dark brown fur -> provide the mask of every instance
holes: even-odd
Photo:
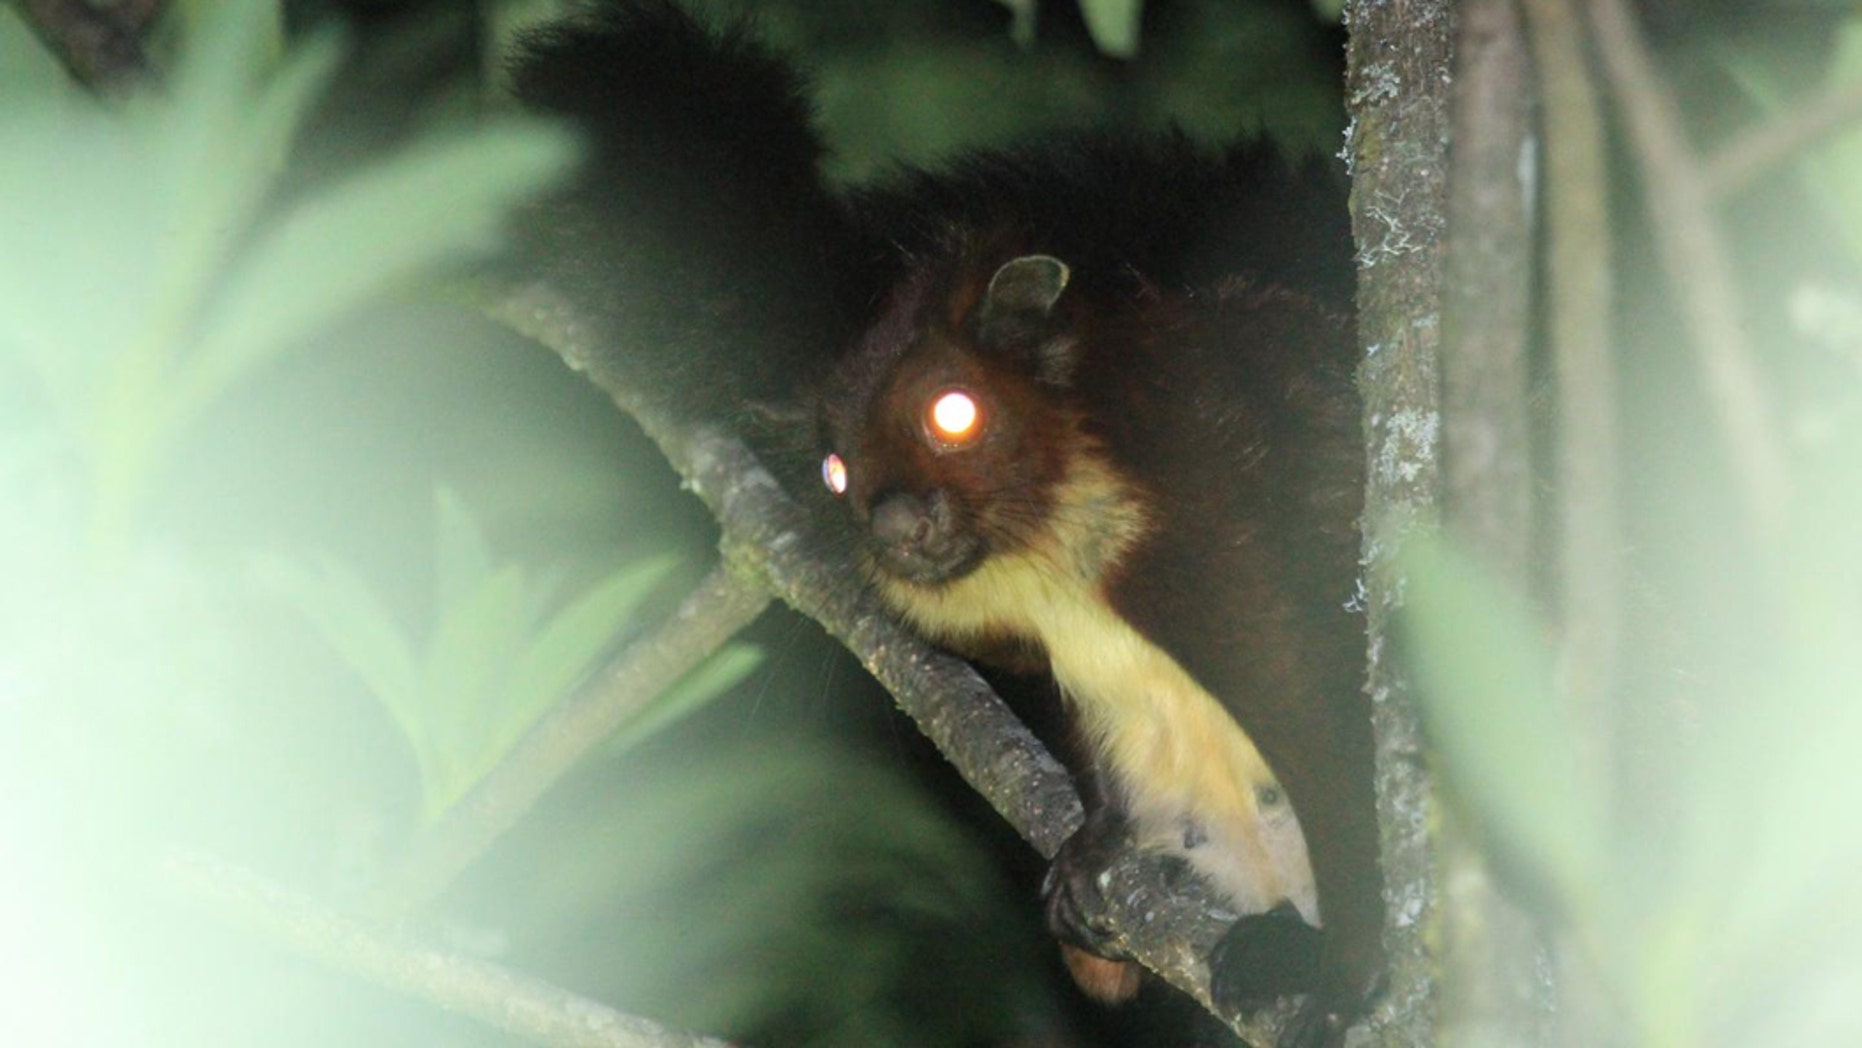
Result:
[[[1357,582],[1357,521],[1363,482],[1362,448],[1352,374],[1356,343],[1350,318],[1317,296],[1257,277],[1229,279],[1208,290],[1166,291],[1130,274],[1095,274],[1063,294],[1041,323],[995,346],[979,337],[977,319],[991,275],[1007,260],[1044,245],[1013,230],[960,231],[943,255],[920,263],[847,363],[825,403],[830,446],[846,454],[854,484],[848,499],[861,521],[898,491],[950,504],[932,530],[963,532],[976,547],[947,573],[955,582],[989,559],[1015,556],[1049,541],[1069,461],[1092,458],[1115,473],[1147,522],[1139,538],[1110,556],[1099,594],[1115,613],[1173,659],[1232,713],[1283,783],[1305,832],[1326,926],[1321,1001],[1344,1014],[1359,1006],[1381,971],[1382,909],[1368,711],[1361,689],[1362,623],[1346,606]],[[953,455],[926,445],[918,417],[930,393],[953,384],[981,391],[993,428],[985,445]],[[974,634],[916,606],[947,583],[940,577],[884,587],[901,609],[946,641],[975,651]],[[883,582],[889,573],[881,555],[872,560]],[[1093,294],[1125,278],[1126,291]]]
[[[1250,799],[1280,779],[1304,829],[1326,930],[1320,1011],[1352,1011],[1379,970],[1380,897],[1360,622],[1343,608],[1355,585],[1361,446],[1351,380],[1353,262],[1341,180],[1321,164],[1292,165],[1258,141],[1211,152],[1176,134],[1141,140],[1080,136],[961,158],[949,166],[843,192],[821,178],[804,85],[791,67],[739,31],[712,33],[663,0],[607,0],[586,16],[530,38],[515,77],[527,105],[580,122],[595,143],[581,176],[522,223],[516,269],[549,279],[596,328],[594,341],[630,349],[594,363],[624,373],[682,417],[771,420],[796,417],[767,407],[795,396],[822,405],[819,435],[792,421],[765,432],[761,450],[779,457],[816,437],[848,461],[850,536],[883,593],[947,644],[1020,671],[1049,664],[1106,741],[1106,721],[1188,717],[1165,732],[1188,755],[1207,744],[1218,763],[1184,769],[1188,781],[1227,795],[1245,833],[1272,838],[1280,816]],[[985,424],[981,441],[957,452],[926,443],[924,400],[946,384],[978,390]],[[1002,608],[955,609],[962,622],[936,624],[941,599],[1007,566]],[[1247,938],[1250,927],[1298,933],[1297,917],[1244,917],[1231,954],[1272,965],[1278,938]],[[1110,782],[1097,814],[1117,817],[1146,784]],[[1191,802],[1178,845],[1194,858],[1207,837]],[[1029,262],[1010,293],[991,284],[1011,258]],[[1242,995],[1309,987],[1297,979],[1240,986]],[[1120,659],[1102,677],[1090,665],[1100,646]],[[1336,1032],[1308,1024],[1298,1043],[1319,1044]],[[1096,853],[1081,839],[1059,865]]]

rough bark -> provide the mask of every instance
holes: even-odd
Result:
[[[1346,8],[1349,36],[1347,95],[1351,124],[1345,149],[1353,175],[1352,215],[1359,252],[1359,332],[1365,355],[1360,372],[1369,465],[1364,523],[1365,605],[1370,633],[1368,678],[1378,747],[1378,786],[1388,909],[1386,943],[1391,964],[1389,993],[1374,1020],[1379,1044],[1434,1044],[1436,968],[1427,933],[1437,919],[1437,868],[1429,832],[1438,822],[1438,805],[1423,762],[1423,746],[1409,681],[1396,661],[1391,631],[1404,586],[1395,564],[1405,541],[1438,526],[1440,510],[1440,354],[1452,19],[1449,0],[1359,0]]]

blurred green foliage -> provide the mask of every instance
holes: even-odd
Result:
[[[1565,705],[1553,626],[1446,540],[1420,543],[1408,559],[1404,638],[1415,658],[1430,731],[1456,802],[1475,817],[1501,867],[1523,884],[1592,970],[1622,1044],[1842,1045],[1862,1041],[1862,1012],[1852,991],[1862,966],[1862,899],[1853,888],[1862,860],[1862,769],[1854,755],[1862,730],[1862,543],[1862,295],[1854,281],[1862,256],[1855,217],[1862,212],[1862,135],[1851,133],[1781,165],[1725,208],[1753,350],[1791,471],[1785,533],[1760,537],[1746,526],[1694,350],[1679,334],[1636,240],[1625,243],[1624,312],[1636,337],[1622,342],[1626,477],[1624,631],[1612,708],[1595,724]],[[1685,41],[1681,54],[1713,58],[1690,82],[1718,107],[1690,114],[1704,143],[1728,139],[1762,118],[1788,117],[1816,94],[1862,77],[1862,18],[1849,14],[1824,62],[1732,35]],[[1584,753],[1609,755],[1605,775],[1585,774]],[[1707,73],[1731,73],[1732,91]]]
[[[152,1044],[497,1043],[489,1034],[211,935],[195,913],[150,915],[143,863],[177,841],[203,844],[326,889],[363,883],[417,821],[445,810],[610,649],[664,609],[664,580],[705,553],[711,534],[638,435],[546,355],[475,327],[429,292],[457,264],[495,249],[499,215],[546,183],[574,151],[555,129],[514,122],[384,144],[375,126],[350,127],[309,165],[301,142],[347,51],[329,34],[286,42],[274,4],[184,3],[169,95],[110,109],[69,86],[9,7],[0,7],[0,807],[0,987],[0,1041]],[[1767,352],[1794,338],[1822,355],[1815,401],[1785,408],[1803,502],[1777,549],[1705,543],[1657,564],[1639,584],[1672,597],[1712,672],[1649,648],[1627,704],[1677,739],[1661,752],[1628,751],[1660,797],[1574,775],[1583,726],[1559,718],[1556,663],[1529,611],[1449,550],[1413,563],[1416,639],[1444,760],[1499,845],[1547,883],[1648,1043],[1850,1043],[1858,1030],[1847,992],[1862,915],[1849,881],[1862,860],[1856,772],[1862,439],[1862,295],[1836,275],[1816,284],[1784,279],[1793,332],[1763,331]],[[775,1045],[1000,1044],[1057,1029],[1034,907],[898,766],[915,741],[812,627],[780,619],[751,645],[729,648],[649,709],[458,889],[453,933],[540,973],[660,1018]],[[1133,131],[1177,123],[1215,142],[1259,127],[1300,148],[1332,152],[1342,123],[1336,5],[1205,0],[1032,4],[706,1],[715,14],[746,12],[815,71],[838,177],[853,179],[1082,124]],[[1806,176],[1854,254],[1862,239],[1854,136],[1815,155]],[[1782,113],[1826,65],[1737,50],[1727,61],[1752,100]],[[1831,82],[1862,76],[1862,34],[1851,24],[1832,47]],[[1699,580],[1757,574],[1752,600],[1696,599]],[[1719,511],[1681,503],[1637,534],[1679,533]],[[1662,424],[1666,400],[1631,406]]]
[[[1537,625],[1519,596],[1494,584],[1471,561],[1438,544],[1422,540],[1406,553],[1410,579],[1406,622],[1423,693],[1430,698],[1430,733],[1459,783],[1458,792],[1492,824],[1504,828],[1506,846],[1521,865],[1549,881],[1566,900],[1590,904],[1607,862],[1605,784],[1586,774],[1580,758],[1581,727],[1565,717],[1557,699],[1552,660]]]
[[[1574,721],[1561,700],[1544,633],[1517,596],[1495,585],[1472,560],[1435,543],[1420,543],[1410,557],[1406,635],[1416,657],[1430,728],[1458,802],[1476,814],[1494,850],[1571,935],[1634,1044],[1847,1044],[1862,1036],[1862,1012],[1846,989],[1862,966],[1862,903],[1853,890],[1862,861],[1862,779],[1853,748],[1862,730],[1856,690],[1862,679],[1862,562],[1852,537],[1862,503],[1854,466],[1862,454],[1862,426],[1851,424],[1840,442],[1822,452],[1846,464],[1843,482],[1814,467],[1797,534],[1763,555],[1781,569],[1764,604],[1720,609],[1716,616],[1765,639],[1740,648],[1750,674],[1735,679],[1697,674],[1689,666],[1654,667],[1673,678],[1667,686],[1628,690],[1621,719],[1600,725]],[[1652,758],[1623,728],[1651,706],[1672,738],[1658,767],[1634,766]],[[1613,778],[1582,773],[1581,751],[1597,733],[1621,746]],[[1635,814],[1652,808],[1667,822],[1653,828]],[[1652,781],[1660,784],[1655,798],[1630,792]],[[1632,660],[1659,658],[1658,652],[1637,651]]]
[[[466,137],[428,142],[298,200],[277,214],[265,210],[294,134],[336,65],[336,41],[326,36],[299,47],[269,75],[261,76],[277,19],[271,4],[222,5],[176,68],[164,103],[139,98],[123,114],[102,112],[56,86],[22,91],[0,115],[0,218],[13,247],[0,256],[0,350],[33,381],[84,461],[91,538],[104,555],[115,555],[128,540],[143,504],[190,426],[233,385],[332,321],[440,263],[491,248],[500,216],[511,203],[535,191],[571,158],[571,142],[559,130],[526,123],[491,127]]]
[[[1008,889],[992,855],[919,788],[899,774],[893,754],[861,755],[828,733],[718,736],[700,761],[685,747],[652,746],[613,760],[614,770],[598,787],[573,788],[575,837],[528,831],[515,844],[544,849],[472,886],[464,915],[532,930],[528,954],[543,971],[563,971],[571,984],[598,986],[598,996],[689,1029],[728,1032],[746,1043],[811,1045],[818,1048],[1006,1044],[1053,1034],[1057,1021],[1043,964],[1053,947],[1028,915],[1032,900]]]
[[[79,89],[65,79],[55,59],[32,34],[13,5],[0,7],[0,100],[57,94],[76,95]]]
[[[1080,8],[1095,44],[1104,53],[1115,58],[1130,58],[1138,52],[1140,37],[1140,22],[1144,8],[1143,0],[1079,0]]]
[[[1818,199],[1819,206],[1837,221],[1846,249],[1855,257],[1862,257],[1862,195],[1854,191],[1862,181],[1862,133],[1838,134],[1812,152],[1802,170]],[[1801,92],[1796,80],[1802,77],[1803,70],[1783,68],[1778,61],[1767,61],[1765,54],[1734,48],[1721,48],[1720,56],[1733,76],[1764,112],[1774,115],[1789,111]],[[1862,82],[1862,20],[1852,19],[1833,37],[1833,52],[1827,64],[1827,87],[1834,89]]]
[[[330,894],[363,889],[418,823],[444,812],[604,657],[659,616],[713,538],[641,435],[551,357],[471,317],[444,281],[497,248],[503,213],[550,182],[575,152],[561,130],[511,118],[393,138],[366,113],[328,106],[357,52],[336,32],[287,41],[274,3],[180,3],[157,42],[163,92],[107,105],[70,85],[9,7],[0,10],[0,503],[0,1025],[7,1044],[502,1043],[497,1035],[288,959],[151,897],[153,867],[170,847],[203,847]],[[451,934],[474,950],[518,953],[530,969],[663,1019],[790,1044],[993,1044],[1056,1025],[1033,914],[911,777],[848,748],[854,724],[900,730],[844,653],[826,664],[827,639],[787,621],[766,640],[731,644],[643,710],[468,883],[516,882]]]
[[[437,521],[432,621],[423,649],[358,572],[326,556],[309,566],[276,556],[257,560],[254,568],[263,585],[285,595],[385,707],[411,748],[420,773],[426,817],[435,818],[492,769],[544,711],[565,698],[576,683],[641,620],[649,599],[664,586],[675,562],[664,557],[632,562],[593,583],[577,599],[559,607],[560,577],[534,578],[519,562],[494,563],[482,529],[453,492],[442,487],[436,497]],[[626,732],[637,740],[648,725],[659,727],[735,686],[756,669],[762,655],[754,646],[738,644],[726,648],[659,699]]]
[[[1175,124],[1204,141],[1223,144],[1244,133],[1268,133],[1297,152],[1335,153],[1344,122],[1342,96],[1343,50],[1335,25],[1296,4],[1260,1],[1186,0],[1146,4],[1126,0],[1081,4],[1071,0],[1008,4],[917,2],[873,4],[849,0],[695,0],[689,5],[717,21],[748,16],[761,35],[792,53],[812,75],[821,118],[831,147],[830,171],[849,182],[884,174],[903,164],[937,165],[966,148],[1015,146],[1058,131],[1091,128],[1143,133]]]

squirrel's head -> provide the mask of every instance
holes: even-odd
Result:
[[[968,575],[991,556],[1034,548],[1051,529],[1056,493],[1081,438],[1080,417],[1069,394],[1077,348],[1068,319],[1072,304],[1063,298],[1071,274],[1066,264],[1050,256],[1030,253],[1006,259],[971,249],[919,269],[896,289],[877,320],[833,377],[821,402],[822,482],[848,507],[861,535],[862,559],[881,579],[931,588]]]

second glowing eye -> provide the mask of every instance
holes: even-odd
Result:
[[[844,461],[836,454],[829,454],[822,462],[822,474],[824,483],[836,496],[845,494],[848,487],[848,472]]]
[[[928,427],[933,437],[945,444],[965,444],[979,436],[981,416],[977,403],[971,395],[960,390],[948,390],[936,396],[930,406],[927,417]]]

